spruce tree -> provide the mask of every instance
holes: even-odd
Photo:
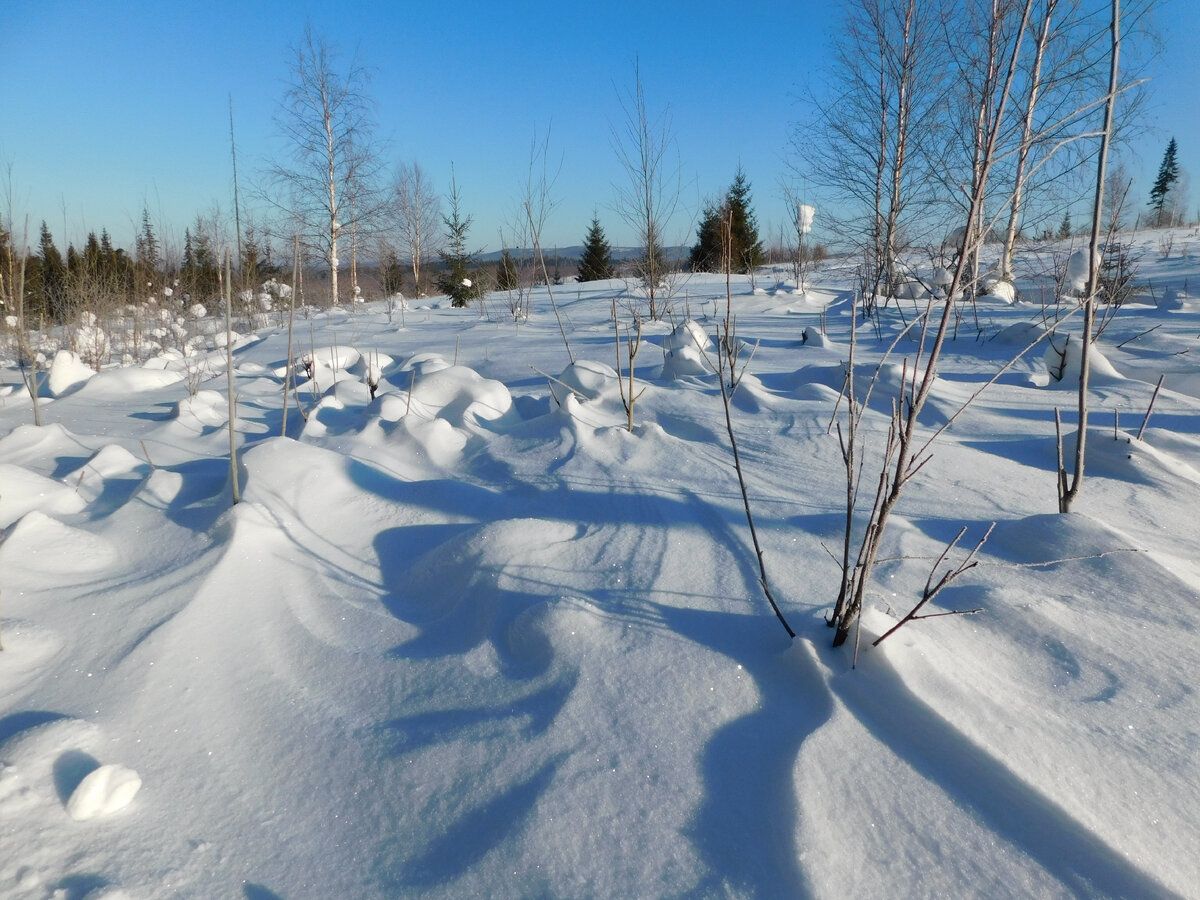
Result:
[[[83,265],[87,274],[94,275],[102,271],[103,264],[101,247],[94,231],[90,231],[87,237],[82,256]]]
[[[461,199],[456,180],[452,174],[450,201],[450,214],[442,216],[445,229],[446,247],[438,252],[444,266],[436,281],[439,290],[451,298],[453,307],[466,307],[470,300],[481,296],[481,286],[475,272],[475,254],[467,250],[467,236],[473,220],[471,216],[463,216],[461,209]]]
[[[519,283],[516,263],[508,249],[504,249],[497,267],[497,286],[499,290],[506,291],[516,290]]]
[[[723,270],[723,234],[726,211],[725,202],[718,205],[709,200],[705,205],[697,232],[697,242],[690,251],[689,264],[692,271],[705,272],[718,272]]]
[[[732,269],[742,273],[748,272],[762,263],[763,255],[762,243],[759,237],[756,217],[751,206],[750,185],[740,164],[734,180],[726,196],[726,203],[730,220],[732,259]]]
[[[1178,178],[1178,166],[1176,158],[1177,150],[1176,141],[1173,137],[1168,144],[1158,174],[1150,192],[1150,200],[1148,205],[1156,212],[1155,225],[1160,227],[1170,222],[1165,221],[1170,214],[1166,207],[1167,198],[1174,183]]]
[[[1071,237],[1072,233],[1072,225],[1069,211],[1066,212],[1058,230],[1057,237],[1060,239],[1065,239]]]
[[[41,225],[39,248],[41,283],[41,306],[50,318],[59,322],[65,321],[66,313],[67,269],[61,254],[57,248],[47,224],[44,220]]]
[[[609,279],[616,276],[611,256],[611,248],[596,215],[595,214],[585,238],[583,253],[578,272],[578,281],[583,282]]]
[[[732,271],[745,274],[762,263],[763,249],[758,235],[757,222],[751,207],[750,186],[740,165],[734,180],[720,204],[708,203],[705,207],[698,230],[696,245],[691,249],[690,262],[693,270],[715,272],[724,271],[724,235],[727,226],[730,233],[730,259]]]
[[[136,261],[139,271],[139,277],[146,281],[150,281],[158,277],[161,264],[160,245],[153,229],[148,210],[143,208],[142,225],[135,242],[135,251]]]

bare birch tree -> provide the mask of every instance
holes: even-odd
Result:
[[[371,105],[366,92],[368,72],[352,61],[344,73],[335,69],[335,54],[324,40],[314,35],[309,25],[300,46],[294,49],[291,84],[275,119],[291,157],[269,168],[266,200],[300,224],[306,245],[330,266],[331,302],[338,304],[339,244],[346,230],[356,236],[364,232],[380,211],[381,199],[375,185],[380,167],[375,154]]]
[[[633,89],[620,97],[623,121],[611,127],[612,143],[619,163],[626,175],[626,183],[616,186],[615,211],[634,232],[643,253],[637,263],[639,278],[647,292],[649,318],[655,320],[664,316],[665,310],[658,300],[666,279],[668,265],[665,258],[665,232],[676,211],[681,191],[678,164],[672,168],[668,156],[673,143],[670,112],[666,109],[653,118],[647,106],[639,65],[635,61]]]
[[[401,163],[396,172],[392,187],[392,215],[402,247],[406,248],[413,277],[415,296],[423,296],[421,284],[421,267],[438,251],[441,217],[440,195],[420,165],[415,163]]]
[[[1024,53],[1036,53],[1032,13],[1035,0],[977,0],[973,43],[960,44],[961,51],[976,57],[964,60],[964,68],[984,75],[969,91],[978,107],[968,110],[969,179],[961,181],[966,225],[949,284],[930,299],[923,313],[911,321],[885,352],[881,368],[904,339],[916,336],[915,355],[904,360],[899,388],[891,400],[891,415],[885,438],[872,454],[880,464],[871,490],[872,469],[864,468],[869,446],[860,428],[868,405],[855,396],[853,360],[847,378],[847,412],[843,414],[850,431],[841,439],[847,471],[847,513],[842,585],[829,625],[836,626],[835,646],[846,641],[859,618],[889,519],[906,487],[930,461],[932,444],[990,382],[986,383],[938,428],[922,433],[917,423],[935,382],[938,365],[961,292],[976,275],[976,259],[991,220],[984,215],[990,203],[1004,211],[1012,197],[993,196],[994,174],[1013,152],[1012,135],[1021,133],[1019,105],[1014,100]],[[1099,143],[1092,235],[1093,250],[1097,247],[1103,206],[1104,162],[1111,137],[1114,103],[1123,90],[1117,79],[1117,52],[1119,45],[1119,0],[1112,0],[1112,24],[1088,20],[1088,30],[1077,31],[1075,38],[1109,64],[1109,77],[1092,96],[1054,121],[1050,130],[1070,126],[1074,133],[1048,147],[1047,159],[1059,148],[1090,139]],[[1080,385],[1080,438],[1077,444],[1077,480],[1082,478],[1082,455],[1087,413],[1087,362],[1086,345]],[[1084,332],[1090,338],[1097,272],[1093,262],[1086,292]],[[1059,462],[1060,508],[1068,508],[1073,487]],[[866,496],[860,501],[859,487],[867,482]],[[879,367],[868,391],[878,386]],[[1104,34],[1111,34],[1111,50],[1105,46]]]
[[[835,44],[831,77],[835,88],[826,99],[814,100],[815,122],[797,129],[792,140],[801,168],[827,194],[830,208],[840,211],[828,226],[863,253],[867,266],[862,280],[868,292],[864,302],[873,305],[876,295],[895,286],[895,255],[916,236],[915,232],[928,226],[928,202],[933,179],[934,150],[945,130],[943,107],[945,61],[939,32],[945,4],[937,0],[848,0],[841,34]]]
[[[1103,216],[1107,161],[1112,129],[1113,112],[1117,96],[1121,40],[1121,15],[1120,0],[1111,0],[1110,43],[1110,70],[1108,91],[1104,108],[1100,145],[1097,161],[1089,249],[1089,272],[1084,303],[1077,409],[1078,419],[1073,466],[1070,478],[1061,460],[1061,428],[1059,442],[1058,493],[1060,512],[1068,513],[1081,488],[1084,474],[1088,415],[1088,393],[1096,298],[1099,280],[1100,236]]]
[[[950,285],[930,298],[922,315],[912,321],[901,336],[912,332],[918,338],[913,359],[904,361],[898,395],[892,399],[889,428],[879,455],[880,468],[873,492],[869,493],[865,524],[856,523],[861,468],[866,456],[859,428],[867,401],[857,402],[852,387],[855,375],[852,365],[848,372],[850,434],[842,442],[847,469],[847,511],[843,575],[837,603],[827,623],[836,628],[834,646],[845,643],[859,619],[890,517],[906,487],[928,463],[931,444],[940,431],[924,438],[918,433],[918,419],[934,387],[941,354],[951,332],[956,300],[971,268],[970,258],[976,256],[983,234],[968,228],[953,268]],[[994,66],[996,91],[977,95],[981,108],[973,114],[979,147],[967,196],[966,223],[976,223],[982,219],[988,178],[996,161],[1033,0],[1024,0],[1016,28],[1003,45],[1003,54],[994,45],[987,48],[988,66]],[[857,553],[848,552],[856,532],[860,536]],[[999,42],[994,34],[984,40]]]

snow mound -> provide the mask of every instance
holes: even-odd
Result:
[[[184,424],[195,425],[201,428],[219,426],[224,426],[228,420],[228,404],[226,396],[212,390],[200,390],[194,395],[178,402],[173,409],[173,417]]]
[[[66,812],[74,821],[84,821],[113,814],[128,806],[140,789],[142,780],[136,771],[117,764],[101,765],[82,780],[72,793],[66,804]]]
[[[451,466],[460,456],[467,444],[467,436],[444,418],[435,418],[427,421],[402,420],[399,426],[400,433],[406,436],[420,450],[422,455],[436,466],[445,467]]]
[[[895,292],[896,299],[916,301],[929,298],[929,292],[925,285],[918,280],[909,280],[898,285]]]
[[[332,371],[344,371],[349,370],[360,365],[362,357],[360,353],[355,349],[342,346],[330,346],[316,349],[313,353],[308,355],[316,364]]]
[[[49,370],[47,385],[52,397],[61,397],[83,385],[96,374],[95,370],[83,362],[77,353],[67,350],[61,350],[56,353]]]
[[[5,528],[34,509],[52,516],[69,515],[83,510],[86,502],[72,488],[58,481],[37,474],[15,465],[0,463],[0,523],[0,528]]]
[[[1080,374],[1082,344],[1078,335],[1068,333],[1061,336],[1051,335],[1043,357],[1048,371],[1053,382],[1078,382]],[[1090,377],[1120,379],[1124,378],[1094,343],[1089,354],[1090,368]]]
[[[1158,309],[1164,311],[1176,311],[1183,310],[1191,298],[1185,289],[1168,288],[1164,293],[1163,297],[1158,305]]]
[[[568,395],[585,401],[598,399],[614,385],[618,376],[614,369],[602,363],[588,360],[578,360],[565,368],[550,385],[551,393],[559,405],[565,404]]]
[[[827,334],[816,328],[807,327],[803,331],[803,341],[806,346],[823,349],[827,349],[833,346],[833,342],[830,339]]]
[[[95,375],[78,390],[79,395],[97,399],[105,399],[120,398],[132,393],[149,392],[178,383],[184,376],[183,372],[160,369],[134,368],[107,369]]]
[[[984,292],[978,299],[985,301],[998,302],[1007,305],[1013,304],[1016,299],[1016,289],[1013,283],[1007,280],[996,278],[984,283]]]
[[[137,458],[124,448],[115,444],[108,444],[96,452],[85,466],[104,479],[136,473],[146,466],[145,462]]]
[[[994,336],[993,340],[1001,344],[1020,347],[1032,344],[1043,335],[1043,327],[1038,322],[1017,322],[1002,329]]]
[[[58,423],[52,423],[41,426],[20,425],[0,441],[0,458],[11,464],[34,466],[47,460],[65,456],[88,456],[92,452],[78,437]]]
[[[664,346],[666,351],[663,369],[664,377],[702,376],[709,373],[710,369],[705,359],[705,353],[711,358],[714,351],[711,339],[702,326],[691,319],[677,326],[665,339]]]
[[[353,374],[366,380],[373,380],[377,382],[381,379],[383,371],[392,368],[395,364],[395,360],[390,355],[372,350],[362,354],[356,362],[346,365],[346,369]]]
[[[429,415],[444,419],[459,428],[482,421],[495,422],[504,419],[512,409],[512,397],[506,386],[501,382],[485,378],[466,366],[453,366],[417,376],[412,392],[414,407],[418,406]]]
[[[120,557],[117,549],[105,538],[66,524],[37,510],[33,510],[24,515],[10,530],[0,548],[0,561],[5,569],[20,569],[51,573],[61,578],[70,574],[85,575],[98,572],[116,563]]]
[[[449,368],[450,364],[439,354],[432,352],[423,352],[414,355],[407,360],[400,370],[406,373],[413,372],[419,377]],[[407,375],[403,378],[402,387],[407,387],[409,379]]]

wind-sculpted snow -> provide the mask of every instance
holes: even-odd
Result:
[[[610,312],[620,281],[582,285],[558,297],[574,360],[540,289],[527,322],[437,304],[392,323],[382,303],[310,314],[284,422],[287,333],[277,324],[233,344],[239,505],[233,506],[224,353],[211,337],[140,365],[87,376],[65,357],[37,428],[21,390],[0,394],[0,897],[26,898],[893,897],[1191,896],[1200,882],[1197,743],[1200,606],[1200,403],[1186,367],[1199,332],[1193,300],[1171,310],[1132,302],[1114,315],[1099,344],[1086,481],[1075,514],[1055,514],[1055,407],[1071,437],[1074,389],[1051,377],[1040,345],[977,393],[1045,324],[1042,305],[984,301],[942,358],[917,439],[948,425],[894,512],[855,647],[833,650],[823,618],[837,594],[846,486],[834,412],[844,410],[854,266],[829,264],[801,294],[781,270],[733,281],[738,340],[748,365],[731,399],[732,419],[770,585],[798,636],[790,642],[763,599],[711,357],[725,279],[696,275],[666,322],[646,323],[633,383],[640,395],[629,430]],[[905,298],[855,334],[855,397],[865,403],[862,495],[872,492],[893,402],[918,348],[908,338],[875,370],[915,307]],[[973,567],[879,648],[871,645],[917,601],[934,562],[964,526],[954,563],[995,524]],[[1154,270],[1179,292],[1200,270],[1170,259]],[[1160,372],[1167,378],[1141,441],[1135,437]],[[1019,296],[1041,296],[1041,282],[1018,271]]]

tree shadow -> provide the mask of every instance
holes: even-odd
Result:
[[[278,894],[261,885],[253,883],[246,883],[243,887],[243,893],[246,900],[283,900],[283,898]]]
[[[831,677],[829,687],[870,733],[925,778],[945,792],[959,808],[971,811],[979,820],[1055,878],[1073,895],[1082,898],[1101,896],[1152,898],[1177,896],[1148,873],[1140,869],[1051,798],[1029,784],[996,757],[967,737],[912,691],[883,657],[874,653],[870,665]]]
[[[514,784],[477,807],[464,813],[441,834],[433,839],[407,866],[400,880],[403,886],[429,888],[458,879],[491,851],[505,842],[516,838],[525,829],[541,795],[547,790],[566,754],[560,754],[545,763],[525,780]]]
[[[761,698],[756,710],[724,725],[708,740],[701,762],[706,794],[686,831],[706,864],[705,878],[683,896],[701,898],[727,894],[730,886],[750,897],[808,897],[812,893],[800,864],[795,839],[802,812],[796,802],[793,771],[802,743],[828,720],[834,708],[824,678],[809,654],[793,644],[768,615],[743,615],[664,606],[659,610],[669,629],[738,662],[753,679]]]

